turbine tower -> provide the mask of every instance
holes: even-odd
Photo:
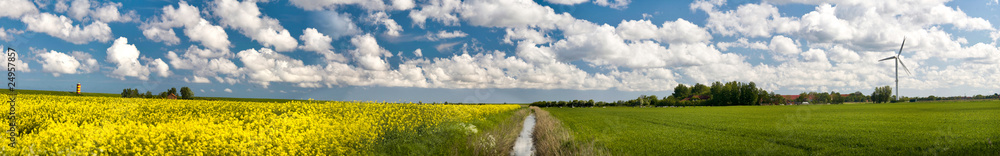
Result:
[[[905,36],[899,50],[896,56],[893,56],[879,60],[880,62],[883,61],[887,60],[894,59],[896,64],[895,70],[895,74],[896,92],[896,96],[895,100],[898,101],[899,97],[899,82],[898,84],[899,65],[903,64],[903,69],[908,73],[906,74],[911,75],[910,72],[906,66],[901,61],[900,55],[903,48],[903,45],[905,45]]]

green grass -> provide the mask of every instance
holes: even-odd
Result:
[[[574,134],[576,141],[596,140],[599,147],[604,148],[615,155],[779,155],[991,155],[1000,155],[1000,101],[977,101],[973,102],[930,102],[908,103],[839,105],[702,107],[672,108],[545,108],[566,125]]]

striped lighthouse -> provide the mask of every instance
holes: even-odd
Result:
[[[81,94],[81,85],[79,82],[76,86],[76,94]]]

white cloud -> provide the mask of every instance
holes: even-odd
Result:
[[[358,49],[351,50],[351,53],[356,62],[360,66],[367,70],[385,70],[389,69],[389,63],[381,57],[390,57],[393,55],[388,51],[379,46],[375,38],[369,34],[357,36],[351,39],[351,43]]]
[[[303,9],[312,11],[328,9],[333,10],[340,5],[357,5],[365,9],[370,10],[383,10],[388,6],[381,0],[290,0],[290,3],[295,6]],[[401,4],[400,8],[405,8],[405,6],[413,4]]]
[[[594,3],[600,6],[604,6],[609,7],[616,9],[622,10],[628,7],[626,6],[632,1],[630,0],[595,0]]]
[[[14,35],[19,35],[24,33],[25,32],[20,30],[14,29],[7,29],[3,27],[0,27],[0,40],[6,41],[10,41],[14,39]]]
[[[146,38],[159,42],[163,42],[167,45],[174,45],[178,44],[180,40],[172,28],[180,27],[184,27],[184,33],[192,41],[198,41],[204,46],[219,51],[229,51],[230,42],[228,39],[228,35],[221,26],[214,25],[202,17],[198,8],[189,4],[185,1],[180,1],[177,7],[169,6],[165,6],[161,9],[162,13],[159,17],[148,23],[144,23],[141,27]]]
[[[857,52],[852,51],[841,46],[834,46],[834,47],[828,50],[830,54],[830,59],[831,59],[836,62],[852,62],[863,61],[861,60],[860,59],[860,54],[859,56]]]
[[[190,83],[211,83],[211,82],[208,78],[196,76],[194,76],[190,79],[186,78],[186,77],[184,78],[185,82]],[[201,91],[204,92],[204,90]]]
[[[114,64],[118,67],[108,76],[124,80],[127,77],[135,77],[141,80],[147,80],[150,72],[149,68],[139,63],[139,59],[140,53],[135,45],[129,44],[127,38],[121,37],[114,41],[113,45],[107,49],[107,62]]]
[[[89,20],[93,20],[105,22],[129,22],[138,17],[135,12],[131,11],[123,15],[118,9],[123,5],[120,3],[113,2],[109,2],[102,4],[97,4],[93,3],[89,0],[73,0],[69,6],[67,14],[77,20],[84,21]]]
[[[59,52],[53,50],[49,52],[44,52],[44,50],[35,51],[40,60],[38,62],[42,64],[43,72],[52,73],[55,78],[63,74],[78,74],[89,73],[98,70],[99,66],[97,60],[92,58],[91,54],[78,51],[75,51],[70,54]]]
[[[175,31],[172,29],[165,29],[157,27],[152,27],[144,29],[143,30],[143,35],[147,38],[152,40],[156,42],[163,42],[167,45],[175,45],[180,43],[180,38],[177,37]]]
[[[29,64],[25,63],[23,59],[27,57],[23,55],[27,53],[21,52],[17,52],[17,55],[15,56],[15,60],[14,62],[9,62],[9,60],[7,59],[0,59],[0,64],[8,65],[10,63],[13,63],[14,65],[15,70],[19,72],[31,72],[31,67],[30,69]],[[8,47],[0,46],[2,49],[4,56],[8,56]],[[35,51],[33,48],[30,50]],[[40,51],[44,53],[44,50]],[[40,52],[35,52],[38,53]]]
[[[272,82],[288,82],[299,83],[299,86],[307,86],[318,87],[317,82],[323,80],[321,67],[314,65],[305,65],[301,60],[297,60],[287,56],[278,53],[270,49],[263,48],[259,50],[250,49],[239,52],[237,55],[240,60],[245,66],[240,70],[245,71],[249,82],[258,84],[266,88]]]
[[[228,36],[222,27],[220,26],[210,24],[207,20],[201,19],[196,25],[190,26],[185,27],[184,32],[189,37],[191,41],[197,41],[201,42],[203,46],[216,50],[221,51],[229,51],[230,41],[228,40]],[[287,30],[285,33],[287,34]]]
[[[315,19],[312,24],[318,25],[317,29],[323,33],[329,35],[333,38],[339,38],[345,36],[360,34],[362,31],[353,21],[350,16],[350,14],[343,14],[333,11],[320,11],[312,14],[312,19]]]
[[[544,33],[537,30],[525,28],[506,28],[506,34],[503,40],[505,43],[512,44],[517,40],[522,40],[528,42],[540,44],[552,42],[550,41],[553,40]]]
[[[233,91],[231,89],[227,88],[224,89],[225,92],[232,93]]]
[[[705,27],[714,32],[726,36],[730,36],[740,34],[749,37],[767,37],[774,33],[786,33],[794,31],[801,27],[801,24],[793,18],[786,17],[782,17],[777,8],[769,4],[747,4],[739,6],[736,10],[722,11],[715,9],[725,1],[718,1],[708,2],[699,0],[691,4],[691,9],[704,11],[709,15]]]
[[[78,25],[73,25],[73,21],[64,16],[58,16],[47,13],[40,13],[42,14],[27,15],[20,19],[26,24],[27,30],[32,31],[45,33],[51,36],[56,37],[75,44],[84,44],[93,41],[98,41],[105,42],[111,40],[111,29],[105,22],[96,21],[82,28]]]
[[[802,51],[801,50],[797,44],[790,38],[784,36],[778,35],[772,38],[769,46],[768,46],[771,51],[777,53],[775,54],[788,55],[792,55],[797,54]]]
[[[77,73],[90,73],[98,70],[100,66],[97,60],[93,58],[91,54],[89,53],[78,51],[74,51],[69,55],[73,56],[76,60],[80,62],[79,72]]]
[[[409,16],[412,20],[413,25],[421,26],[421,29],[429,18],[435,21],[440,22],[446,25],[451,26],[458,25],[460,19],[453,13],[461,6],[462,0],[428,0],[425,5],[421,5],[420,10],[415,9],[410,11]]]
[[[461,4],[461,10],[457,10],[460,14],[461,18],[470,24],[478,26],[491,27],[529,27],[554,28],[557,23],[569,23],[576,20],[569,13],[556,14],[551,7],[543,6],[528,0],[478,0],[476,1],[467,1]]]
[[[397,10],[407,10],[415,7],[415,3],[414,0],[392,0],[393,9],[394,8]]]
[[[590,0],[544,0],[547,2],[555,4],[570,5],[574,5],[587,2]]]
[[[58,77],[62,74],[76,74],[81,66],[81,63],[77,59],[72,56],[68,55],[64,53],[57,52],[53,50],[47,53],[41,53],[37,55],[42,59],[38,62],[42,64],[43,72],[48,72],[53,74],[53,76]]]
[[[425,35],[428,40],[435,41],[444,39],[459,38],[465,37],[469,35],[459,30],[452,31],[450,32],[443,30],[437,33],[431,34],[430,32],[426,35]]]
[[[388,17],[390,16],[384,12],[375,12],[377,13],[373,13],[368,16],[368,21],[372,23],[377,25],[380,24],[384,26],[386,30],[385,34],[389,36],[399,36],[401,31],[403,31],[402,27],[394,20]]]
[[[318,30],[314,28],[308,28],[303,30],[303,34],[299,38],[303,41],[303,45],[298,48],[309,51],[313,51],[323,56],[324,56],[325,60],[330,61],[347,62],[346,58],[341,54],[337,53],[333,51],[334,47],[331,45],[332,39],[331,37],[318,32]]]
[[[238,30],[246,36],[256,41],[265,47],[269,47],[273,46],[276,51],[289,51],[293,50],[298,46],[298,42],[290,35],[289,31],[282,27],[277,19],[272,18],[262,15],[255,1],[249,1],[239,2],[235,0],[217,0],[212,4],[212,11],[216,17],[220,18],[219,22],[223,25]]]
[[[706,42],[712,39],[711,35],[705,29],[683,19],[678,19],[674,22],[666,21],[662,24],[662,27],[658,27],[647,20],[632,21],[626,21],[624,20],[617,26],[616,31],[623,39],[630,40],[640,40],[651,39],[665,43],[689,43]]]
[[[193,70],[194,76],[209,77],[216,76],[220,74],[224,74],[231,77],[240,76],[242,71],[232,61],[226,58],[234,56],[231,52],[225,51],[215,51],[208,49],[201,49],[195,46],[190,46],[184,53],[182,56],[172,51],[167,52],[167,59],[170,59],[169,63],[177,69]]]
[[[422,51],[421,49],[417,49],[413,52],[415,56],[419,57],[423,57]]]
[[[740,38],[735,42],[716,42],[716,46],[721,50],[724,51],[728,51],[728,48],[733,47],[739,47],[744,48],[761,50],[765,50],[769,49],[769,45],[765,42],[757,41],[751,43],[747,38]]]
[[[303,45],[298,48],[310,51],[327,51],[333,49],[333,46],[331,45],[332,39],[331,37],[318,32],[318,30],[314,28],[308,28],[303,30],[303,35],[301,35],[299,39],[303,41]]]
[[[290,0],[290,3],[295,6],[309,11],[324,10],[336,10],[337,7],[344,5],[356,5],[364,9],[371,11],[388,10],[392,9],[399,10],[407,10],[416,6],[414,0],[391,0],[391,6],[386,4],[383,0]]]
[[[169,70],[169,67],[165,62],[158,58],[148,63],[150,67],[156,74],[162,77],[167,77],[173,73]]]
[[[4,9],[0,10],[0,17],[20,18],[24,15],[33,14],[38,12],[38,8],[31,1],[25,0],[5,0],[0,2],[0,6],[4,6]]]

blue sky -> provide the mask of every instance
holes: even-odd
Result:
[[[907,42],[900,57],[912,74],[900,74],[901,96],[949,96],[1000,93],[1000,50],[996,43],[1000,35],[998,1],[992,0],[950,1],[803,1],[794,0],[746,1],[535,0],[393,0],[379,1],[295,0],[245,1],[228,0],[198,1],[8,0],[0,2],[9,8],[0,12],[0,44],[20,52],[18,88],[71,91],[79,81],[87,92],[117,93],[125,87],[158,92],[174,87],[189,86],[200,96],[344,100],[487,102],[528,102],[542,100],[594,99],[608,101],[630,99],[640,95],[668,95],[677,84],[709,83],[715,81],[753,81],[763,88],[781,94],[795,94],[805,91],[871,92],[876,86],[893,85],[893,62],[876,60],[894,55],[905,35]]]

